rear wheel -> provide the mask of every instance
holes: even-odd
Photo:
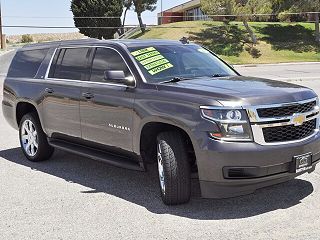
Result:
[[[187,148],[184,139],[179,132],[171,131],[173,132],[164,132],[159,134],[157,138],[157,157],[158,167],[159,181],[162,199],[165,204],[169,205],[173,205],[185,203],[190,200],[191,184],[191,180],[190,165],[188,161]]]
[[[42,129],[39,119],[35,113],[28,113],[23,116],[20,122],[19,129],[20,142],[22,150],[27,159],[34,162],[43,161],[49,159],[52,155],[54,150],[48,143],[47,138],[45,134]]]

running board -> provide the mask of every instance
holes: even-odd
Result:
[[[59,149],[85,157],[96,160],[104,162],[110,164],[114,166],[128,169],[138,171],[145,171],[144,167],[139,164],[139,162],[136,162],[126,157],[115,155],[99,149],[96,149],[81,145],[72,143],[66,141],[55,139],[48,139],[48,143],[52,146]]]

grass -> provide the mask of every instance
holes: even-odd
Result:
[[[181,22],[162,25],[164,28],[158,27],[150,29],[144,34],[137,33],[131,38],[150,39],[168,39],[177,40],[184,36],[188,37],[193,41],[203,45],[209,48],[215,52],[228,62],[232,64],[247,64],[270,63],[293,62],[303,62],[320,61],[320,45],[314,41],[314,24],[310,23],[276,23],[254,22],[250,24],[258,39],[258,44],[253,45],[249,36],[241,22],[231,22],[227,25],[221,22],[205,21],[196,21],[194,22]]]

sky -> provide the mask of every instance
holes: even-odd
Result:
[[[72,14],[70,10],[70,0],[0,0],[1,4],[3,21],[4,26],[9,25],[48,26],[74,26]],[[34,33],[51,33],[70,32],[79,31],[76,29],[42,29],[20,28],[4,28],[4,33],[8,35]],[[158,0],[157,9],[153,12],[147,11],[143,13],[143,19],[145,24],[157,24],[157,13],[161,11],[161,0]],[[189,0],[162,0],[164,10],[183,3]],[[126,25],[137,25],[138,23],[134,11],[130,11],[127,16]]]

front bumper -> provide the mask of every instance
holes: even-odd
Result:
[[[207,198],[225,198],[243,195],[252,193],[257,189],[287,181],[296,177],[304,173],[295,173],[295,164],[293,160],[293,156],[309,153],[313,153],[312,162],[312,168],[308,170],[309,173],[315,170],[316,164],[320,162],[320,133],[302,142],[283,145],[277,145],[263,146],[253,142],[247,143],[223,142],[210,139],[204,136],[201,137],[208,140],[203,141],[197,152],[197,161],[200,184],[202,197]],[[251,176],[239,178],[228,178],[227,169],[239,168],[250,169]]]

